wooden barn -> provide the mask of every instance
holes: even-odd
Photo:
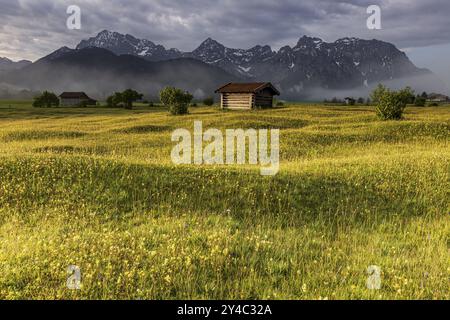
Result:
[[[251,109],[256,107],[267,108],[273,107],[273,97],[281,94],[271,83],[267,82],[265,83],[230,83],[214,91],[221,94],[221,107],[224,109]]]
[[[97,101],[93,99],[92,99],[83,92],[64,92],[59,96],[60,100],[60,106],[68,106],[66,107],[85,105],[96,105]]]

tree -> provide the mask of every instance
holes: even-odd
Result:
[[[45,107],[49,108],[51,107],[55,107],[59,106],[59,100],[57,96],[53,93],[52,92],[44,91],[42,94],[34,98],[33,107],[41,107],[39,108]]]
[[[378,84],[377,88],[373,90],[373,91],[370,96],[371,99],[374,104],[377,104],[380,99],[388,90],[384,85],[380,84]]]
[[[212,97],[207,97],[209,98],[205,98],[203,101],[203,104],[207,106],[212,106],[214,103],[214,98]]]
[[[357,101],[358,104],[364,104],[364,98],[360,97]]]
[[[143,95],[134,90],[130,89],[128,89],[121,93],[121,99],[124,104],[125,108],[131,110],[133,107],[133,102],[142,99]]]
[[[414,104],[416,96],[415,95],[414,91],[409,86],[399,91],[400,96],[406,104]]]
[[[169,108],[169,112],[173,115],[180,115],[188,113],[188,106],[194,97],[189,93],[177,88],[171,87],[165,87],[160,93],[160,100],[165,106]]]
[[[380,84],[374,91],[371,96],[375,103],[376,107],[377,114],[381,120],[398,120],[402,118],[405,109],[407,105],[411,100],[411,95],[414,96],[413,91],[408,87],[399,91],[392,91],[385,87]]]
[[[421,96],[423,98],[426,100],[428,99],[428,95],[427,92],[423,92]]]
[[[142,99],[143,95],[134,90],[130,89],[128,89],[122,92],[118,92],[114,93],[114,95],[108,97],[106,101],[108,106],[113,108],[121,106],[125,107],[127,109],[132,109],[133,107],[133,102],[138,101],[136,100]]]
[[[117,107],[123,102],[122,93],[118,92],[117,92],[110,96],[108,97],[106,101],[107,102],[107,106],[112,108],[116,108]]]

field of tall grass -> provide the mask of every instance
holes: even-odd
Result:
[[[336,107],[304,104],[253,112],[223,112],[215,108],[193,107],[189,116],[173,117],[161,108],[138,108],[132,111],[117,109],[32,109],[29,102],[2,101],[0,107],[0,299],[450,299],[449,135],[450,106],[430,108],[406,108],[405,120],[384,122],[378,120],[372,107]],[[257,166],[174,166],[170,159],[172,131],[179,128],[192,129],[195,120],[203,121],[204,128],[281,128],[280,173],[273,177],[262,177]],[[67,289],[67,267],[77,265],[81,271],[81,290]],[[367,289],[368,267],[373,265],[381,269],[381,290]]]

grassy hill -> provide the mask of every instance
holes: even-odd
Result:
[[[293,299],[450,299],[449,264],[450,224],[449,209],[450,107],[407,108],[404,121],[380,122],[371,107],[328,107],[317,105],[293,105],[272,110],[252,112],[222,112],[214,108],[192,108],[189,116],[173,117],[160,108],[141,108],[131,111],[116,109],[32,109],[29,102],[3,101],[0,107],[0,299],[32,299]],[[281,171],[276,177],[262,177],[257,166],[173,166],[170,157],[172,131],[179,128],[192,129],[194,120],[202,120],[204,128],[281,128]],[[68,265],[80,266],[82,274],[82,289],[73,291],[66,288]],[[367,268],[372,265],[381,267],[382,290],[367,290]]]

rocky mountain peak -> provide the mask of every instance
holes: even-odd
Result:
[[[151,41],[144,39],[139,39],[129,34],[124,35],[117,32],[113,32],[106,30],[102,30],[97,36],[81,41],[79,45],[75,48],[78,50],[90,47],[95,47],[109,50],[118,55],[128,54],[142,57],[148,60],[155,61],[161,61],[181,57],[180,51],[172,49],[167,51],[162,45],[157,45]]]
[[[359,86],[367,86],[385,80],[389,80],[416,74],[424,71],[414,66],[407,56],[392,44],[376,40],[364,40],[352,37],[341,38],[330,44],[317,37],[303,36],[299,39],[295,47],[285,46],[274,52],[269,45],[257,45],[249,49],[239,49],[229,48],[211,38],[207,38],[194,51],[184,53],[174,49],[167,50],[162,46],[145,39],[138,39],[132,36],[104,30],[95,37],[83,41],[78,45],[77,49],[88,47],[100,47],[119,55],[126,54],[138,56],[151,61],[160,61],[188,57],[222,69],[227,72],[244,80],[272,81],[286,91],[292,90],[293,94],[298,94],[310,87],[320,87],[332,89],[351,88]]]
[[[224,50],[225,48],[225,46],[224,46],[217,41],[211,38],[207,38],[207,39],[200,44],[200,46],[194,51],[205,51]]]

